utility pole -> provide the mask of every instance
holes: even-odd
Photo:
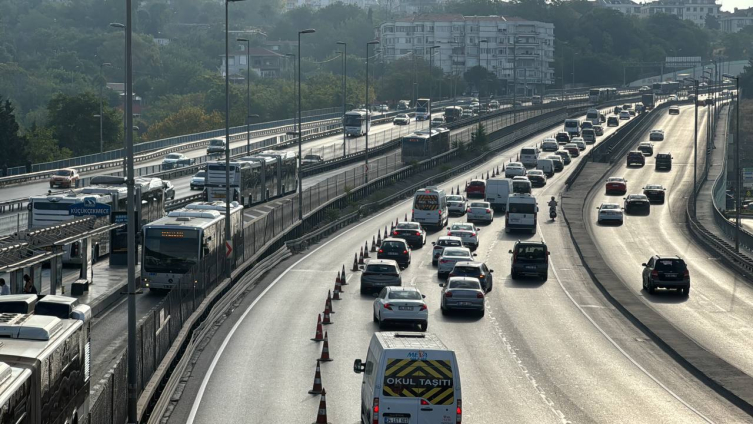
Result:
[[[346,152],[347,136],[345,132],[344,123],[344,119],[346,111],[347,84],[347,42],[337,42],[336,44],[343,46],[342,58],[343,74],[342,78],[343,102],[343,157],[346,157]]]
[[[366,43],[366,91],[365,95],[366,105],[366,109],[367,129],[365,137],[365,173],[364,177],[366,182],[368,182],[368,144],[370,128],[371,114],[371,110],[369,106],[369,46],[379,44],[379,41],[374,40]]]
[[[246,43],[247,61],[247,110],[246,114],[247,138],[247,154],[250,154],[250,121],[251,117],[250,110],[250,70],[251,66],[250,59],[250,40],[243,38],[238,38],[237,41]]]

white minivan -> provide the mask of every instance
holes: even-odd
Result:
[[[424,228],[432,226],[439,229],[443,228],[447,225],[449,213],[445,194],[444,190],[440,189],[436,186],[428,186],[428,187],[417,190],[414,195],[413,210],[410,221],[420,223]]]
[[[564,131],[568,133],[571,139],[574,137],[580,136],[580,129],[581,123],[579,119],[566,119],[564,123]]]
[[[528,168],[536,166],[538,158],[539,151],[538,147],[532,146],[534,147],[529,146],[527,147],[523,147],[520,151],[519,158],[519,162],[521,162],[524,166]]]
[[[364,373],[361,388],[361,424],[379,423],[412,424],[462,423],[462,409],[461,382],[456,355],[433,333],[401,332],[377,332],[372,335],[367,354],[366,360],[356,359],[353,368],[355,373]]]
[[[527,230],[534,234],[536,233],[538,208],[535,196],[528,194],[513,194],[509,196],[505,220],[505,232],[508,233],[512,230]]]
[[[486,181],[485,197],[485,201],[490,203],[491,207],[496,211],[506,212],[507,202],[508,197],[511,192],[511,180],[506,178],[492,178]]]
[[[553,160],[549,159],[538,159],[536,169],[543,171],[547,178],[553,177],[555,173]]]

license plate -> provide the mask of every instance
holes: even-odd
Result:
[[[412,311],[413,309],[413,307],[411,306],[400,306],[399,305],[398,310],[408,311]]]
[[[536,266],[532,265],[527,265],[529,266],[525,266],[525,269],[535,270],[536,268]]]
[[[396,256],[399,254],[396,252],[389,252],[388,255],[391,256]]]
[[[459,306],[471,306],[471,302],[458,302]]]
[[[385,419],[384,424],[409,424],[410,417],[384,417]]]
[[[511,217],[510,222],[515,223],[519,222],[519,219],[517,218],[512,218]]]
[[[676,278],[677,276],[677,274],[671,273],[666,273],[663,275],[667,278]]]

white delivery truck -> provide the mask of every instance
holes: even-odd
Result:
[[[601,123],[600,116],[600,112],[596,109],[589,109],[587,112],[586,117],[586,121],[590,122],[594,125],[598,125]]]
[[[511,179],[503,178],[492,178],[486,181],[485,196],[485,200],[490,203],[491,207],[496,211],[506,212],[507,202],[508,197],[511,192]]]
[[[549,159],[538,159],[536,167],[539,170],[543,171],[547,178],[553,177],[555,173],[553,160]]]
[[[508,197],[508,202],[505,220],[505,232],[508,233],[512,230],[527,230],[534,234],[536,233],[538,208],[535,196],[528,194],[513,194]]]
[[[539,150],[537,146],[529,147],[523,147],[520,151],[519,156],[519,160],[526,168],[535,167],[537,164]]]
[[[580,137],[580,131],[581,123],[579,119],[566,119],[564,122],[564,131],[568,133],[571,139],[574,137]]]
[[[415,193],[411,221],[419,223],[425,228],[431,226],[440,229],[444,228],[447,224],[448,220],[448,209],[445,192],[434,185],[428,187],[419,189]]]
[[[361,424],[384,423],[412,424],[457,423],[462,422],[461,381],[455,352],[446,347],[437,336],[431,333],[403,332],[375,332],[372,337],[367,354],[366,360],[356,359],[354,363],[354,372],[363,374],[361,389]]]

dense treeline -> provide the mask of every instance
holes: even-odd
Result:
[[[17,163],[99,152],[99,94],[105,82],[123,82],[123,31],[108,24],[124,20],[124,2],[95,0],[53,2],[46,0],[5,0],[0,3],[0,93],[6,101],[0,131],[17,137],[2,139],[0,149],[8,145],[20,154],[10,160]],[[218,72],[224,50],[224,5],[214,0],[148,0],[134,4],[134,90],[142,99],[143,112],[135,121],[138,138],[145,140],[216,128],[224,116],[224,83]],[[734,60],[752,56],[753,28],[734,34],[722,34],[664,14],[640,19],[597,7],[586,1],[514,0],[506,3],[493,0],[463,0],[446,3],[442,12],[482,15],[514,16],[554,23],[556,37],[555,66],[558,84],[572,82],[573,64],[576,83],[621,84],[625,63],[662,62],[665,56],[710,56],[712,51]],[[294,40],[299,29],[315,28],[318,32],[302,37],[302,109],[307,110],[341,105],[341,61],[336,55],[338,41],[348,42],[348,104],[361,105],[365,97],[365,44],[374,37],[373,28],[392,16],[382,10],[366,10],[350,5],[337,4],[315,11],[305,7],[281,14],[283,0],[255,0],[230,4],[230,29],[250,38],[252,45],[259,46],[263,40]],[[494,83],[482,69],[471,70],[462,78],[444,77],[438,69],[429,72],[426,62],[406,58],[394,64],[381,63],[376,55],[371,64],[371,98],[389,102],[408,97],[418,71],[418,96],[427,96],[431,85],[436,95],[464,91],[468,85],[489,87]],[[288,66],[281,79],[263,79],[252,76],[251,113],[260,115],[261,121],[292,117],[296,108],[293,66]],[[122,146],[123,132],[119,96],[111,90],[104,90],[104,148]],[[246,113],[246,86],[233,84],[231,95],[231,125],[243,125]],[[626,80],[658,72],[650,66],[625,68]],[[17,130],[5,124],[11,114],[18,125]],[[158,45],[154,39],[170,39],[169,45]]]

